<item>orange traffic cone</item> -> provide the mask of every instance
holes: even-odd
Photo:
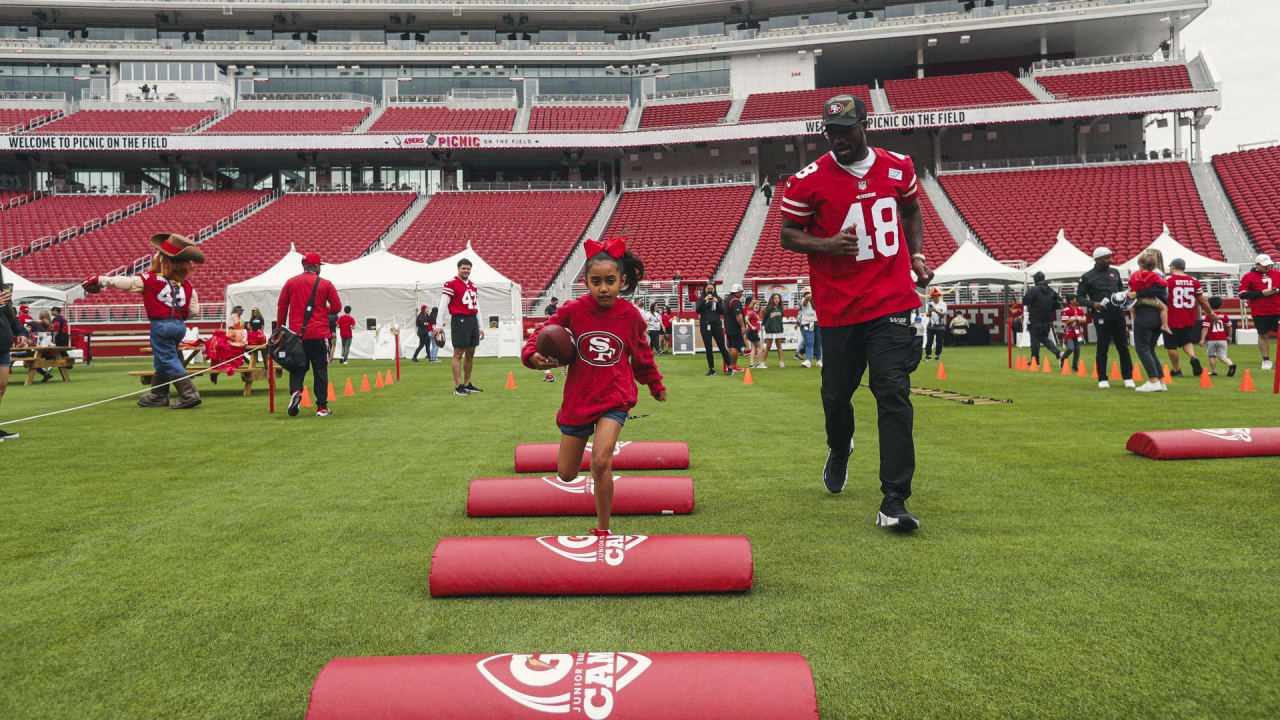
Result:
[[[516,389],[516,385],[513,372],[509,371],[507,381],[504,389]]]
[[[354,396],[355,394],[352,383],[349,376],[346,380],[343,396]]]
[[[1069,362],[1062,362],[1062,367],[1061,374],[1064,375],[1069,376],[1073,374],[1072,368]]]
[[[1163,373],[1161,378],[1161,382],[1168,384],[1173,382],[1170,372],[1169,366],[1165,363],[1163,366]]]
[[[1042,373],[1052,373],[1051,363],[1046,359],[1042,366]]]
[[[376,373],[376,379],[374,385],[375,388],[380,388],[384,387],[384,383],[383,378],[381,372]]]
[[[751,369],[748,367],[745,371],[743,378],[743,385],[754,385],[751,373]]]
[[[1088,377],[1088,372],[1087,372],[1085,364],[1082,359],[1078,364],[1077,377]]]
[[[388,386],[394,385],[394,381],[392,377],[392,372],[389,368],[385,376],[385,384]]]
[[[1210,373],[1207,371],[1203,371],[1200,377],[1199,387],[1204,388],[1212,388],[1213,386],[1210,376]]]
[[[1097,363],[1096,360],[1093,364],[1091,374],[1090,372],[1090,377],[1094,379],[1099,379]]]
[[[367,372],[363,377],[361,387],[359,391],[366,392],[371,390],[370,384],[367,377]]]
[[[1118,363],[1114,360],[1113,363],[1110,374],[1108,380],[1121,380],[1123,379],[1119,369]]]
[[[1024,364],[1024,360],[1023,356],[1019,355],[1016,359],[1014,369],[1020,371],[1025,369]]]
[[[1245,392],[1254,392],[1255,388],[1251,376],[1250,372],[1247,368],[1244,373],[1240,391]]]
[[[1141,371],[1138,364],[1135,364],[1132,370],[1131,379],[1136,383],[1142,382],[1143,378]]]
[[[300,407],[307,408],[313,407],[313,403],[309,393],[308,389],[304,386],[302,398],[301,402]]]
[[[938,370],[936,376],[936,380],[946,380],[947,376],[945,370],[945,365],[941,362],[939,362]]]
[[[333,383],[331,381],[328,383],[327,394],[327,401],[331,402],[336,400],[337,397]]]
[[[1038,363],[1037,359],[1033,357],[1030,364],[1029,368],[1031,372],[1039,372],[1040,369]]]

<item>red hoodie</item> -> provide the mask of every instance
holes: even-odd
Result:
[[[280,326],[284,326],[301,335],[303,339],[326,339],[331,337],[328,324],[328,315],[340,313],[343,307],[335,287],[328,279],[319,278],[319,287],[315,287],[318,275],[309,272],[305,272],[286,281],[279,297],[277,311],[277,321]],[[306,331],[301,329],[307,303],[311,296],[314,286],[315,288],[315,301]]]
[[[604,413],[611,410],[630,410],[637,402],[636,383],[646,384],[653,395],[665,389],[648,343],[647,326],[638,309],[626,299],[618,298],[609,310],[602,310],[590,294],[565,303],[545,323],[559,325],[571,331],[577,345],[578,357],[569,367],[564,388],[562,406],[557,415],[557,423],[567,425],[586,425],[594,422]],[[521,356],[525,365],[530,367],[530,358],[536,351],[536,331],[523,348]]]

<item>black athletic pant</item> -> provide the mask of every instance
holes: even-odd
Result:
[[[925,352],[926,356],[933,355],[940,358],[943,348],[944,338],[947,334],[947,330],[945,326],[935,328],[933,325],[928,325],[925,348]],[[936,342],[936,353],[932,350]]]
[[[1030,323],[1029,329],[1031,348],[1031,356],[1039,363],[1039,349],[1042,344],[1053,353],[1056,358],[1061,354],[1058,347],[1054,341],[1051,334],[1051,326],[1046,323]]]
[[[708,368],[714,371],[714,357],[712,347],[713,340],[723,359],[725,367],[729,365],[729,358],[726,348],[723,326],[719,324],[712,324],[701,322],[700,326],[701,338],[705,349]]]
[[[1118,310],[1104,314],[1095,313],[1095,328],[1098,340],[1096,354],[1099,379],[1107,379],[1109,372],[1108,361],[1108,350],[1111,344],[1115,344],[1122,375],[1124,379],[1131,379],[1133,364],[1128,345],[1128,330],[1123,316]]]
[[[918,337],[910,324],[911,312],[903,312],[885,316],[857,324],[822,328],[824,359],[821,388],[828,447],[837,451],[848,451],[854,432],[854,419],[851,399],[864,374],[869,369],[869,385],[877,404],[880,457],[881,490],[884,495],[905,500],[910,494],[915,465],[913,434],[913,407],[910,400],[910,374],[919,364]]]
[[[430,334],[419,334],[419,345],[415,350],[412,357],[415,361],[417,358],[419,353],[425,349],[429,359],[430,353],[428,343],[433,341]]]
[[[659,353],[661,349],[661,339],[663,334],[661,330],[649,330],[648,332],[650,340],[650,347],[655,354]]]
[[[1134,345],[1140,361],[1149,379],[1158,381],[1163,375],[1161,363],[1156,358],[1155,349],[1157,341],[1161,333],[1160,312],[1158,308],[1145,305],[1135,305],[1134,334]]]
[[[327,375],[328,357],[328,339],[303,339],[302,345],[314,376],[313,391],[314,401],[318,408],[327,407],[327,393],[328,379]],[[307,371],[296,372],[291,370],[289,374],[290,393],[301,391],[304,387]]]

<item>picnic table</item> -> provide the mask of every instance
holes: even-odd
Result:
[[[244,383],[243,396],[251,397],[253,382],[267,380],[267,366],[266,345],[245,346],[244,350],[250,354],[247,364],[240,366],[235,372]],[[211,383],[216,384],[219,376],[223,371],[211,370],[209,365],[190,365],[200,348],[195,348],[181,357],[188,374],[205,374],[209,376]],[[138,377],[143,385],[148,386],[152,383],[153,369],[143,371],[130,371],[128,375]],[[277,366],[274,370],[277,378],[283,377],[283,369]],[[150,352],[149,346],[145,351]]]
[[[36,372],[41,369],[52,368],[57,368],[64,382],[70,380],[67,370],[74,366],[75,362],[74,358],[57,354],[74,349],[69,346],[31,346],[22,348],[14,348],[19,352],[31,352],[33,356],[18,358],[22,359],[27,372],[24,385],[28,386],[32,384]],[[45,357],[49,353],[53,357]]]

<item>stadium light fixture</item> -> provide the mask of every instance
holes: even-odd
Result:
[[[937,38],[928,38],[927,43],[928,47],[935,47],[938,43]]]
[[[971,36],[967,34],[960,36],[960,44],[964,45],[965,44],[970,44]]]
[[[347,69],[345,65],[338,65],[337,64],[336,69],[340,71],[345,70]]]

